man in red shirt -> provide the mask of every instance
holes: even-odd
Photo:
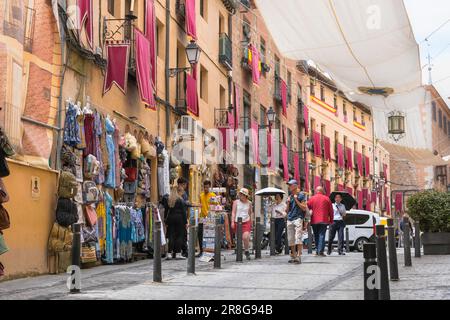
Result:
[[[316,193],[308,202],[308,208],[312,211],[311,220],[311,225],[313,230],[315,241],[316,248],[316,252],[317,256],[325,257],[325,237],[328,225],[332,224],[334,215],[332,204],[331,200],[325,194],[323,187],[316,187]]]

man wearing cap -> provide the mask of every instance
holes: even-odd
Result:
[[[301,264],[301,256],[303,248],[303,244],[302,239],[304,230],[303,226],[307,208],[306,201],[306,197],[304,193],[299,191],[298,182],[295,180],[290,180],[288,183],[289,187],[289,191],[290,195],[287,202],[287,206],[286,210],[287,214],[287,227],[288,241],[290,248],[291,253],[289,263]]]
[[[242,218],[242,236],[244,247],[245,255],[248,261],[250,258],[249,248],[250,240],[250,236],[252,225],[253,214],[252,205],[251,201],[249,201],[250,194],[248,189],[242,188],[239,193],[239,199],[234,201],[232,209],[232,228],[235,233],[237,229],[236,227],[239,218]]]

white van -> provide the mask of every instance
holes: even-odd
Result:
[[[381,223],[380,215],[369,211],[352,209],[353,210],[348,211],[345,220],[346,226],[349,230],[349,240],[350,248],[362,252],[363,250],[363,245],[371,240],[374,240],[375,226]],[[337,245],[338,237],[337,232],[334,240],[333,244]],[[325,238],[327,245],[328,243],[328,229]],[[344,242],[345,240],[345,230],[344,232]]]

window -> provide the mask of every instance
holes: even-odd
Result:
[[[251,27],[249,22],[244,18],[243,24],[242,26],[244,42],[249,42],[251,38]]]
[[[362,225],[369,221],[370,216],[365,214],[357,214],[347,213],[347,214],[344,219],[346,225]]]
[[[225,33],[226,33],[225,23],[225,19],[223,15],[219,13],[219,35]]]
[[[434,102],[432,102],[432,116],[434,121],[436,122],[437,120],[437,114],[436,103]]]
[[[447,124],[447,118],[444,114],[443,121],[444,131],[446,135],[447,133],[447,129],[448,131]]]
[[[261,37],[260,42],[260,49],[261,61],[265,63],[266,63],[266,43],[264,39],[264,38]]]
[[[345,99],[343,101],[343,110],[344,120],[347,121],[347,107]]]
[[[333,105],[336,110],[338,109],[337,99],[337,95],[335,93],[334,98],[334,104]]]
[[[157,49],[156,47],[157,55],[159,58],[164,59],[165,49],[165,30],[164,25],[158,20],[157,19],[156,28],[156,41]]]
[[[108,13],[112,15],[113,16],[115,16],[115,0],[108,0]]]
[[[262,104],[260,107],[260,124],[261,126],[265,126],[266,124],[266,109]]]
[[[275,55],[275,76],[280,76],[281,72],[280,67],[280,59],[279,57]]]
[[[311,96],[315,96],[315,83],[312,78],[310,81],[310,94]]]
[[[335,140],[334,138],[335,142],[335,155],[337,161],[337,148],[339,147],[337,147],[339,143],[339,132],[337,131],[336,130],[334,134]]]
[[[325,99],[324,86],[321,85],[320,88],[320,99],[323,101],[325,101]]]
[[[200,78],[200,96],[203,101],[208,102],[208,71],[202,66],[201,65]]]
[[[364,125],[365,125],[365,116],[363,112],[361,112],[361,124]]]
[[[356,111],[356,107],[353,107],[353,121],[357,121]]]
[[[438,113],[439,127],[441,128],[443,127],[443,123],[442,120],[443,122],[442,115],[442,110],[439,109]]]
[[[208,1],[202,0],[199,1],[200,13],[201,17],[206,21],[207,19],[207,5]]]
[[[220,109],[227,109],[226,106],[226,91],[224,87],[220,85]]]

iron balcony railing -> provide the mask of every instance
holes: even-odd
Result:
[[[178,114],[186,115],[188,114],[187,109],[186,88],[186,72],[179,72],[176,77],[176,99],[175,108]]]
[[[229,109],[215,109],[215,127],[219,129],[226,128],[230,128],[230,123],[229,125],[228,119]]]
[[[35,24],[36,10],[32,8],[28,7],[25,7],[26,12],[25,17],[24,39],[24,50],[32,53],[34,34],[35,28]]]
[[[232,44],[231,40],[227,34],[225,33],[221,33],[219,39],[219,60],[227,69],[231,71],[232,69]]]

